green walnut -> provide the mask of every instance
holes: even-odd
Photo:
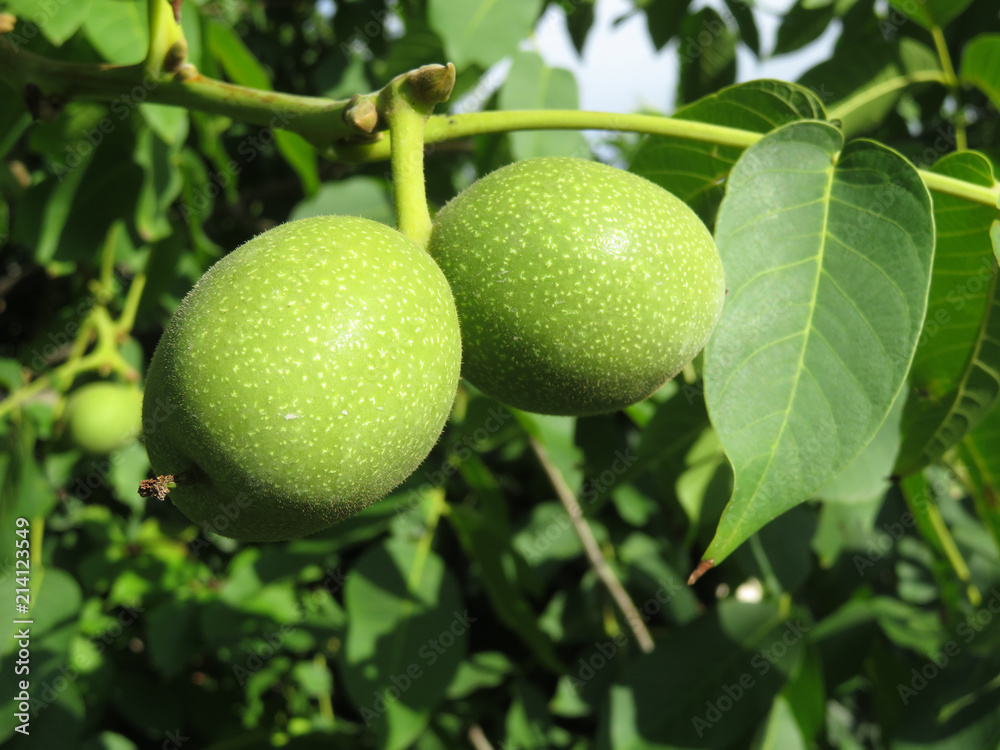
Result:
[[[73,445],[90,454],[99,455],[107,454],[135,440],[141,432],[141,414],[142,394],[136,386],[113,382],[96,382],[85,385],[71,393],[67,400],[63,416],[65,424],[65,433]]]
[[[447,204],[435,217],[429,251],[449,279],[458,309],[464,345],[463,375],[476,387],[496,399],[526,411],[563,415],[586,415],[613,411],[644,399],[681,370],[704,347],[721,314],[725,293],[723,268],[711,234],[694,212],[677,197],[641,177],[595,162],[571,158],[537,158],[514,163],[483,177]]]
[[[254,238],[215,264],[190,291],[168,324],[151,363],[144,392],[144,438],[156,479],[144,483],[143,495],[168,496],[192,521],[227,537],[251,541],[285,540],[312,533],[347,517],[387,494],[422,462],[438,438],[457,392],[461,355],[458,319],[448,283],[430,257],[412,241],[385,225],[356,217],[326,216],[288,222]]]

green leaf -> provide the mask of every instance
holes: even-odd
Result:
[[[829,26],[836,16],[834,3],[830,2],[813,7],[808,1],[799,0],[790,9],[781,20],[781,24],[778,29],[777,38],[773,54],[778,55],[795,51],[816,40]]]
[[[552,725],[552,716],[547,708],[545,696],[538,686],[522,679],[515,682],[512,687],[513,701],[506,717],[506,733],[504,746],[524,750],[546,750],[553,745],[548,738]]]
[[[984,92],[996,108],[1000,110],[1000,34],[982,34],[975,37],[967,43],[963,51],[959,74],[962,83],[974,85]]]
[[[135,441],[116,451],[110,457],[111,466],[107,476],[115,497],[124,504],[132,508],[135,513],[142,513],[146,504],[144,499],[140,497],[136,491],[140,481],[147,478],[149,470],[149,461],[143,445],[139,441]]]
[[[234,30],[215,21],[208,21],[205,25],[207,46],[230,80],[237,84],[257,89],[272,90],[270,78],[267,72],[250,50],[246,46]]]
[[[576,109],[578,105],[577,82],[572,72],[565,69],[548,67],[536,52],[520,52],[515,55],[506,79],[499,92],[499,108],[505,110],[552,109]],[[574,156],[584,158],[589,158],[589,147],[581,133],[574,131],[523,131],[510,133],[511,152],[516,160],[542,156]]]
[[[394,42],[386,58],[374,61],[375,73],[379,81],[387,81],[396,76],[417,68],[430,61],[447,59],[441,40],[422,15],[411,14],[416,17],[407,17],[405,34]],[[366,80],[361,87],[341,92],[348,97],[356,93],[369,90]],[[356,60],[363,67],[363,61],[357,58],[350,60],[347,70],[350,71]],[[345,72],[344,78],[348,77]]]
[[[903,18],[899,19],[890,14],[890,19],[896,26],[901,25],[907,20],[912,20],[929,30],[936,26],[943,28],[948,22],[960,14],[971,4],[972,0],[889,0],[889,4],[897,11],[903,14]]]
[[[88,40],[107,62],[114,64],[133,64],[142,61],[146,56],[148,45],[147,3],[127,0],[91,0],[91,8],[83,24],[83,28]]]
[[[187,669],[191,659],[198,654],[202,644],[198,636],[197,618],[198,614],[198,604],[194,600],[173,598],[167,600],[148,612],[147,633],[147,640],[151,658],[168,680],[179,675]]]
[[[474,654],[460,665],[453,680],[448,688],[447,697],[451,700],[458,700],[467,697],[480,689],[495,687],[501,684],[514,667],[510,660],[504,653],[497,651],[483,651]]]
[[[817,735],[825,723],[827,708],[827,694],[823,671],[823,660],[819,648],[812,642],[805,644],[803,656],[791,674],[782,692],[782,698],[788,702],[798,725],[805,737],[812,738]]]
[[[182,176],[177,157],[179,146],[171,146],[155,135],[152,129],[144,129],[137,135],[134,160],[143,170],[143,182],[136,206],[135,223],[141,239],[146,242],[155,242],[171,234],[173,229],[166,212],[182,190]]]
[[[901,424],[907,393],[905,389],[900,392],[887,417],[872,440],[853,462],[824,487],[817,491],[816,496],[824,500],[840,503],[866,503],[883,496],[891,485],[890,480],[900,448],[901,438]]]
[[[429,0],[427,13],[430,25],[444,41],[449,59],[460,69],[476,63],[486,68],[509,54],[532,30],[540,12],[542,4],[541,0],[468,0],[458,3],[451,0]]]
[[[526,432],[540,442],[574,494],[578,493],[581,488],[583,477],[582,467],[584,462],[582,450],[576,445],[576,429],[577,419],[573,417],[546,415],[525,412],[515,409],[510,410]]]
[[[311,697],[316,698],[331,695],[333,688],[333,680],[331,672],[324,662],[313,661],[299,661],[292,671],[292,676],[302,690]]]
[[[677,93],[677,104],[691,102],[735,82],[736,74],[736,36],[714,9],[707,7],[685,16],[680,30],[681,43],[678,49],[680,60],[680,75]]]
[[[1000,410],[994,408],[965,438],[959,446],[959,453],[970,480],[970,493],[973,498],[977,513],[991,535],[997,548],[1000,549]]]
[[[691,206],[706,220],[713,220],[718,203],[724,193],[724,181],[742,152],[740,148],[700,143],[684,139],[656,136],[646,138],[632,159],[629,169],[672,192]],[[678,110],[673,117],[765,133],[787,123],[801,119],[823,119],[823,107],[818,98],[809,90],[796,84],[770,80],[760,80],[731,86]]]
[[[935,673],[934,689],[917,690],[911,687],[930,684],[916,681],[911,672],[903,686],[911,691],[906,693],[907,699],[898,723],[899,729],[890,750],[948,750],[970,748],[996,748],[1000,742],[1000,698],[992,684],[969,685],[970,671],[985,672],[991,670],[995,674],[997,665],[980,663],[951,665]],[[919,672],[929,662],[914,666]]]
[[[365,176],[356,176],[334,182],[324,183],[315,194],[299,202],[292,210],[289,219],[294,219],[333,214],[359,216],[390,225],[394,224],[394,210],[384,180]]]
[[[514,536],[513,543],[530,565],[537,566],[549,561],[568,560],[579,556],[583,551],[582,543],[572,529],[572,523],[569,515],[560,503],[553,501],[547,501],[536,504],[531,508],[527,524]]]
[[[783,126],[747,150],[732,172],[718,219],[716,239],[726,272],[730,296],[706,352],[704,376],[710,416],[735,470],[735,489],[705,558],[720,561],[764,524],[812,495],[850,464],[877,433],[904,381],[924,318],[934,246],[934,233],[929,194],[915,168],[895,152],[870,140],[844,144],[839,131],[826,123],[806,122]]]
[[[46,570],[40,577],[41,570],[34,570],[34,576],[41,578],[41,587],[33,587],[30,618],[35,621],[31,629],[33,637],[37,638],[50,633],[75,621],[82,603],[82,596],[79,585],[71,575],[57,567]]]
[[[410,745],[426,726],[464,657],[470,619],[461,601],[458,584],[435,553],[401,538],[394,538],[365,552],[354,564],[343,593],[349,624],[341,657],[345,686],[367,725],[375,724],[379,735],[379,746],[387,750],[400,750]]]
[[[269,91],[273,89],[269,75],[264,67],[232,29],[210,20],[206,25],[208,47],[230,79],[240,85]],[[285,160],[300,177],[306,195],[313,195],[319,187],[319,178],[315,149],[299,135],[274,127],[275,146]]]
[[[752,746],[752,750],[807,750],[807,745],[790,706],[787,700],[779,696],[773,703],[770,713],[757,738]]]
[[[199,7],[196,0],[183,0],[181,10],[181,26],[188,49],[187,60],[200,69],[202,65],[202,31]]]
[[[577,53],[582,55],[587,38],[595,20],[595,0],[579,0],[571,11],[566,14],[567,29]]]
[[[753,12],[752,6],[743,0],[725,0],[726,6],[736,22],[740,33],[740,39],[756,56],[760,57],[760,47],[759,32]]]
[[[652,42],[657,50],[662,49],[673,37],[677,36],[691,0],[647,0],[642,7],[645,13],[647,26]]]
[[[740,736],[750,731],[765,713],[799,659],[810,626],[796,618],[786,622],[772,604],[747,604],[728,599],[705,615],[674,632],[651,653],[632,660],[608,689],[600,717],[598,749],[604,750],[730,747]]]
[[[904,440],[896,466],[896,474],[909,474],[934,461],[964,437],[1000,398],[1000,287],[989,232],[997,213],[996,209],[942,193],[934,193],[933,205],[937,234],[935,258],[927,315],[910,374],[911,393],[903,418]],[[980,153],[966,151],[949,155],[935,164],[932,171],[979,185],[993,187],[996,183],[989,160]]]
[[[894,44],[883,43],[873,44],[867,41],[852,42],[846,39],[838,45],[832,58],[814,67],[801,76],[798,82],[818,92],[827,106],[829,119],[841,119],[843,132],[848,135],[869,130],[879,125],[892,110],[905,90],[918,83],[941,82],[943,78],[938,59],[933,50],[917,41],[907,37]]]
[[[108,731],[102,731],[84,745],[83,750],[136,750],[136,746],[133,742],[122,735]]]
[[[81,0],[65,3],[42,3],[37,0],[5,0],[5,10],[15,15],[21,23],[29,22],[37,25],[48,40],[57,46],[61,45],[77,31],[91,12],[91,0]],[[23,27],[18,30],[23,34]]]
[[[143,117],[155,133],[166,143],[172,146],[180,146],[186,139],[189,128],[189,118],[188,111],[182,107],[167,105],[147,103],[140,103],[139,110]]]
[[[276,145],[279,152],[298,175],[302,183],[304,192],[308,196],[313,196],[320,187],[320,181],[316,150],[312,145],[299,135],[290,131],[276,128],[274,132]]]
[[[135,142],[125,128],[120,127],[105,135],[98,131],[103,140],[97,148],[91,147],[89,141],[81,141],[81,161],[72,160],[71,168],[60,164],[56,176],[33,186],[26,192],[33,197],[22,204],[22,210],[15,218],[13,229],[14,238],[34,248],[36,260],[42,265],[55,261],[91,260],[104,242],[108,228],[118,216],[133,216],[143,176],[142,169],[132,161]]]

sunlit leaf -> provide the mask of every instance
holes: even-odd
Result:
[[[877,433],[899,391],[909,368],[925,312],[933,251],[933,222],[929,195],[914,167],[896,153],[870,140],[844,144],[839,131],[825,123],[809,122],[786,125],[746,151],[733,171],[719,215],[716,238],[726,271],[729,294],[722,317],[705,353],[706,398],[710,415],[735,470],[735,490],[705,557],[721,560],[765,523],[812,495],[852,462]]]

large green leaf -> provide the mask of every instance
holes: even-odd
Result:
[[[820,93],[825,101],[830,119],[840,119],[845,133],[852,134],[871,129],[881,123],[896,104],[906,87],[923,82],[940,81],[943,77],[937,57],[933,50],[917,41],[905,37],[895,44],[874,44],[845,39],[838,45],[832,58],[810,69],[799,79],[800,83]]]
[[[345,584],[344,599],[349,622],[341,661],[346,688],[367,726],[376,726],[380,739],[379,746],[387,750],[399,750],[409,746],[425,728],[464,657],[471,619],[462,603],[457,582],[435,553],[398,537],[370,549],[356,561]]]
[[[514,56],[512,65],[505,81],[499,92],[499,108],[506,110],[537,109],[576,109],[579,105],[576,79],[571,71],[561,68],[550,68],[536,52],[520,52]],[[510,134],[511,151],[516,160],[542,156],[573,156],[589,159],[589,146],[580,132],[544,131],[521,131]]]
[[[487,67],[508,55],[517,45],[519,41],[529,35],[541,10],[541,0],[466,0],[460,3],[449,0],[430,0],[427,11],[430,25],[444,41],[448,57],[460,69],[474,63]]]
[[[1000,109],[1000,34],[981,34],[967,43],[963,51],[960,72],[962,82],[976,86],[986,94],[996,108]]]
[[[989,231],[997,215],[996,209],[942,193],[933,194],[937,241],[927,316],[910,374],[911,395],[904,414],[903,427],[904,440],[896,466],[896,474],[909,474],[934,461],[972,429],[1000,397],[1000,291]],[[996,183],[989,160],[979,153],[969,151],[949,155],[935,164],[933,171],[974,184],[993,187]]]
[[[724,181],[743,149],[662,136],[650,136],[641,145],[632,160],[630,170],[665,188],[689,204],[706,219],[712,217],[724,190]],[[759,80],[728,87],[678,110],[673,117],[765,133],[787,123],[801,119],[824,119],[823,108],[819,99],[809,90],[796,84],[770,80]]]
[[[934,245],[934,230],[929,193],[912,165],[892,150],[869,140],[845,145],[838,129],[819,121],[787,124],[747,150],[732,172],[718,219],[716,238],[726,271],[729,296],[719,324],[707,348],[704,375],[709,413],[735,470],[735,491],[704,558],[719,561],[770,520],[811,496],[853,461],[878,431],[899,391],[911,362],[925,312]]]

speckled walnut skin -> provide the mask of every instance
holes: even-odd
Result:
[[[216,263],[191,290],[168,325],[153,358],[144,391],[144,438],[154,473],[179,476],[168,498],[194,522],[227,537],[252,541],[286,540],[315,532],[354,513],[388,493],[422,462],[438,438],[457,391],[461,356],[458,322],[453,298],[442,272],[420,247],[387,226],[357,217],[324,216],[289,222],[256,237]]]
[[[643,399],[682,369],[703,348],[719,318],[725,295],[724,272],[711,234],[693,211],[677,197],[641,177],[588,160],[551,157],[525,160],[497,170],[470,186],[442,209],[435,218],[429,249],[451,283],[459,313],[464,345],[463,375],[482,391],[503,402],[528,411],[566,415],[585,415],[614,411]]]

